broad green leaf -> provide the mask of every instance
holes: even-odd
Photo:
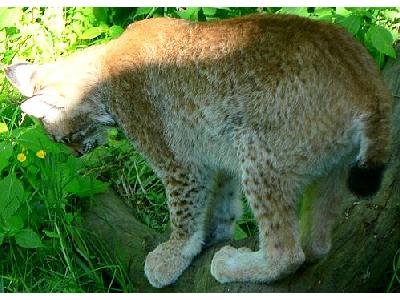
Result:
[[[0,233],[0,246],[1,246],[4,240],[4,234],[2,233]]]
[[[22,183],[16,178],[14,174],[10,174],[2,180],[0,182],[0,219],[7,220],[17,211],[20,205],[24,198],[24,189]]]
[[[101,7],[94,7],[93,10],[93,14],[99,22],[102,22],[107,23],[108,21],[108,19],[107,8]]]
[[[36,233],[30,229],[24,229],[20,231],[15,235],[16,244],[17,243],[20,247],[27,248],[36,248],[41,247],[43,246],[41,241],[40,238],[37,233]]]
[[[314,13],[317,14],[319,16],[333,15],[332,14],[333,10],[332,8],[324,7],[316,7]]]
[[[338,16],[337,17],[336,23],[341,25],[347,29],[352,35],[356,35],[357,33],[360,29],[362,22],[362,17],[361,17],[357,15],[351,15],[346,17]]]
[[[368,9],[368,8],[349,7],[346,7],[346,10],[350,11],[353,15],[354,14],[361,16],[365,16],[369,18],[373,18],[373,16],[369,10]],[[377,10],[376,12],[378,12]]]
[[[367,33],[373,46],[380,52],[394,58],[396,57],[396,53],[393,47],[393,39],[392,34],[388,30],[381,26],[377,25],[371,25],[371,26]]]
[[[21,14],[21,9],[19,8],[7,8],[3,7],[1,8],[0,9],[0,29],[2,29],[6,27],[14,27],[19,19]]]
[[[74,156],[68,156],[68,157],[66,161],[63,165],[64,169],[64,173],[71,172],[73,177],[76,173],[83,168],[83,164],[82,160]]]
[[[136,15],[146,15],[152,12],[153,8],[151,7],[139,7],[136,12]]]
[[[76,177],[71,180],[65,187],[66,191],[75,195],[79,197],[84,197],[89,196],[106,191],[108,187],[108,184],[103,182],[96,179],[91,176],[82,176],[80,177]]]
[[[217,10],[217,8],[213,7],[203,7],[202,10],[204,14],[208,17],[212,17],[216,14]]]
[[[198,21],[198,14],[200,10],[200,8],[196,8],[190,7],[182,11],[176,11],[177,14],[182,18],[187,20]]]
[[[234,239],[235,240],[240,240],[246,238],[248,236],[242,229],[238,224],[235,224]]]
[[[9,158],[12,156],[13,150],[12,144],[8,142],[1,142],[0,145],[0,172],[6,167],[8,166],[9,162]]]
[[[350,11],[343,7],[336,7],[336,14],[338,15],[347,16],[351,14],[351,11]]]
[[[102,32],[101,28],[97,27],[92,27],[88,29],[83,33],[81,35],[79,38],[80,39],[86,40],[93,39],[99,36]]]
[[[9,217],[11,218],[6,219],[3,226],[8,236],[12,236],[19,232],[23,227],[24,226],[24,222],[20,215],[16,215],[14,216]]]
[[[115,25],[113,25],[113,26],[109,28],[109,34],[111,38],[116,38],[121,35],[124,31],[124,30],[121,26]]]
[[[296,15],[303,16],[308,16],[308,12],[306,7],[287,7],[279,10],[280,13]]]
[[[42,128],[37,126],[37,127],[24,128],[21,132],[17,137],[17,141],[18,143],[35,152],[40,151],[38,150],[43,150],[47,153],[51,152],[56,153],[64,152],[68,152],[66,146],[56,143],[49,138]]]
[[[315,8],[314,15],[310,18],[330,23],[332,23],[333,14],[334,10],[333,8],[327,8],[324,7],[320,8]]]
[[[99,27],[102,33],[103,32],[107,32],[109,30],[109,26],[105,23],[101,23],[99,26]]]
[[[384,62],[385,54],[384,54],[379,51],[373,46],[369,36],[367,33],[365,36],[364,45],[372,56],[376,62],[378,66],[382,69]]]

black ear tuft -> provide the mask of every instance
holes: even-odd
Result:
[[[385,165],[375,166],[361,166],[359,162],[352,166],[349,173],[348,182],[348,189],[356,195],[362,197],[366,197],[374,195],[379,189],[381,184],[385,168]]]

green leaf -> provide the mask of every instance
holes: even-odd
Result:
[[[0,182],[0,219],[7,220],[17,211],[21,204],[24,199],[24,189],[22,183],[16,178],[14,174],[10,174],[2,180]]]
[[[46,231],[48,230],[43,230],[44,234],[48,237],[53,238],[59,238],[59,236],[56,232]]]
[[[101,22],[107,23],[108,21],[108,17],[107,8],[101,7],[94,7],[93,10],[93,14],[98,21]]]
[[[108,187],[108,184],[98,180],[91,176],[79,176],[81,177],[76,177],[71,180],[66,186],[65,189],[66,191],[75,195],[79,197],[84,197],[89,196],[106,191]]]
[[[75,176],[83,167],[84,165],[81,159],[78,158],[74,156],[68,156],[66,161],[63,165],[65,172],[63,173],[70,173],[69,175]]]
[[[141,15],[147,15],[152,12],[153,8],[151,7],[139,7],[136,12],[136,15],[140,16]]]
[[[65,145],[56,143],[49,138],[41,126],[34,126],[36,127],[23,128],[20,133],[17,137],[17,141],[18,143],[35,152],[42,150],[46,152],[60,153],[62,152],[67,153],[69,152]]]
[[[6,167],[8,166],[9,162],[9,158],[12,156],[13,150],[12,144],[8,142],[1,142],[0,145],[0,172]]]
[[[43,246],[41,241],[39,235],[30,229],[23,229],[15,235],[15,239],[17,244],[21,247],[26,248],[36,248],[41,247]]]
[[[234,240],[240,240],[246,238],[248,236],[238,224],[235,224],[235,229],[234,236]]]
[[[296,15],[303,16],[307,16],[309,15],[306,7],[287,7],[279,10],[280,13]]]
[[[336,7],[336,14],[338,15],[347,16],[351,14],[351,11],[350,11],[343,7]]]
[[[347,7],[345,8],[345,9],[353,14],[359,15],[360,16],[364,16],[372,19],[373,18],[373,14],[368,10],[368,8],[349,7]],[[376,13],[379,11],[375,10]]]
[[[215,16],[216,12],[217,12],[217,8],[213,7],[203,7],[202,10],[205,16],[206,15],[207,17],[211,17]]]
[[[317,14],[319,16],[333,15],[332,14],[333,10],[332,8],[324,7],[316,7],[314,13]]]
[[[180,11],[176,11],[177,14],[182,18],[187,20],[198,21],[198,16],[200,9],[201,8],[197,8],[189,7],[184,10]]]
[[[396,53],[393,47],[393,38],[390,32],[385,28],[381,26],[377,25],[371,25],[371,26],[367,33],[368,37],[369,37],[372,44],[378,51],[391,57],[394,58],[396,57]]]
[[[347,17],[337,16],[336,23],[346,28],[352,35],[356,35],[360,28],[362,23],[362,17],[361,17],[357,15],[351,15]]]
[[[101,35],[102,31],[100,27],[92,27],[88,29],[83,33],[81,35],[79,38],[80,39],[86,40],[93,39]]]
[[[21,14],[21,9],[19,8],[0,8],[0,29],[2,29],[6,27],[15,27],[16,23],[19,19]]]
[[[113,25],[113,26],[109,28],[109,36],[112,38],[116,38],[121,35],[124,31],[124,29],[120,26],[116,25]]]
[[[13,236],[17,233],[23,228],[24,224],[24,222],[21,216],[17,215],[16,216],[12,216],[4,221],[4,231],[8,233],[6,234],[9,236]]]
[[[68,212],[64,215],[64,217],[65,219],[68,224],[71,224],[74,219],[74,215]]]
[[[0,233],[0,246],[1,246],[4,240],[4,234],[2,233]]]
[[[314,15],[310,18],[330,23],[332,23],[332,21],[334,10],[333,8],[327,8],[321,7],[323,8],[315,8]]]

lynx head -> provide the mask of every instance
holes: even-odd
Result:
[[[6,68],[6,75],[12,84],[24,95],[29,98],[21,104],[22,111],[41,120],[48,134],[53,140],[64,143],[75,151],[76,155],[82,155],[98,145],[104,143],[107,127],[114,125],[114,121],[106,108],[105,101],[108,96],[108,90],[99,78],[99,70],[83,59],[74,57],[58,62],[40,65],[22,63],[14,64]]]

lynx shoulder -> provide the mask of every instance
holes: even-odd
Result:
[[[220,21],[196,23],[172,19],[150,19],[132,24],[119,38],[104,45],[89,48],[55,62],[42,65],[16,64],[6,70],[8,78],[28,99],[20,106],[24,112],[41,119],[50,136],[69,145],[81,154],[104,142],[104,133],[108,126],[119,126],[147,160],[164,183],[169,206],[172,232],[169,240],[161,244],[146,257],[145,272],[152,286],[161,287],[173,283],[189,265],[205,244],[211,244],[231,237],[235,221],[240,215],[240,196],[243,191],[259,224],[259,250],[253,252],[245,248],[224,247],[214,255],[210,272],[221,283],[236,281],[271,282],[293,272],[307,259],[316,259],[329,252],[331,228],[344,190],[349,186],[362,195],[373,193],[379,188],[379,176],[369,170],[382,172],[387,156],[391,99],[373,60],[362,46],[340,27],[294,16],[275,16],[254,15]],[[299,196],[307,185],[318,180],[317,198],[310,210],[308,228],[300,234],[296,209]],[[369,192],[356,178],[363,177],[375,182]],[[350,177],[347,183],[347,170],[352,166]]]

